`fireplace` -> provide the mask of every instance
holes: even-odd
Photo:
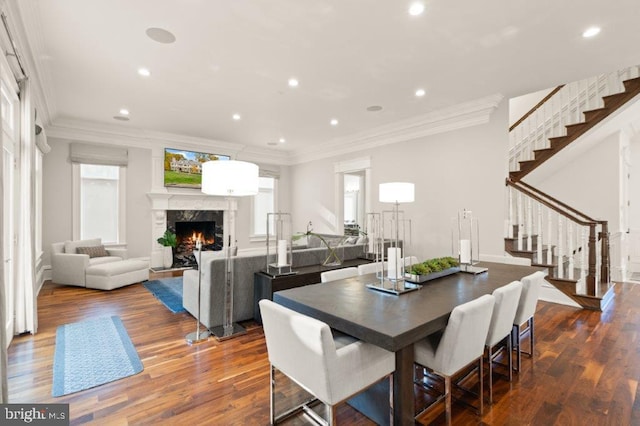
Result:
[[[223,211],[172,210],[167,211],[167,228],[176,233],[177,239],[177,245],[174,251],[173,267],[191,267],[197,265],[195,256],[197,252],[195,252],[197,239],[202,242],[202,250],[221,250],[223,247]]]

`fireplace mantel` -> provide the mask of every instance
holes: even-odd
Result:
[[[156,191],[146,193],[151,203],[152,216],[151,214],[152,241],[150,241],[151,247],[151,266],[156,267],[162,265],[162,248],[156,241],[165,232],[167,225],[167,210],[218,210],[224,212],[224,230],[223,235],[228,236],[233,234],[232,230],[235,230],[235,216],[238,206],[237,199],[206,195],[200,192],[167,192]],[[226,247],[226,238],[224,247]]]
[[[232,198],[228,200],[223,197],[206,195],[202,193],[180,193],[158,192],[151,192],[147,194],[151,202],[151,209],[164,211],[169,210],[208,210],[237,211],[237,200]]]

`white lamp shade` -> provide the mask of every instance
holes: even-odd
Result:
[[[415,198],[415,186],[413,183],[401,182],[392,182],[390,183],[381,183],[379,186],[379,201],[387,203],[403,203],[414,202]]]
[[[258,194],[259,178],[259,167],[255,164],[247,162],[231,160],[216,160],[206,162],[202,164],[202,192],[209,195],[226,196],[247,196]]]

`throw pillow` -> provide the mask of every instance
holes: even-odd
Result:
[[[89,255],[90,258],[100,257],[104,257],[109,256],[109,253],[108,253],[103,245],[99,245],[101,246],[81,247],[77,247],[77,250],[76,248],[78,254],[85,254]]]

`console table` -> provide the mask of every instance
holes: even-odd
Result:
[[[261,315],[258,304],[260,300],[265,299],[273,300],[273,293],[279,291],[319,283],[321,282],[321,273],[326,271],[351,267],[356,267],[362,264],[370,263],[371,260],[357,258],[355,259],[346,260],[340,265],[331,266],[315,265],[297,268],[294,268],[295,274],[278,276],[275,277],[262,271],[254,273],[254,319],[257,323],[262,324]]]

